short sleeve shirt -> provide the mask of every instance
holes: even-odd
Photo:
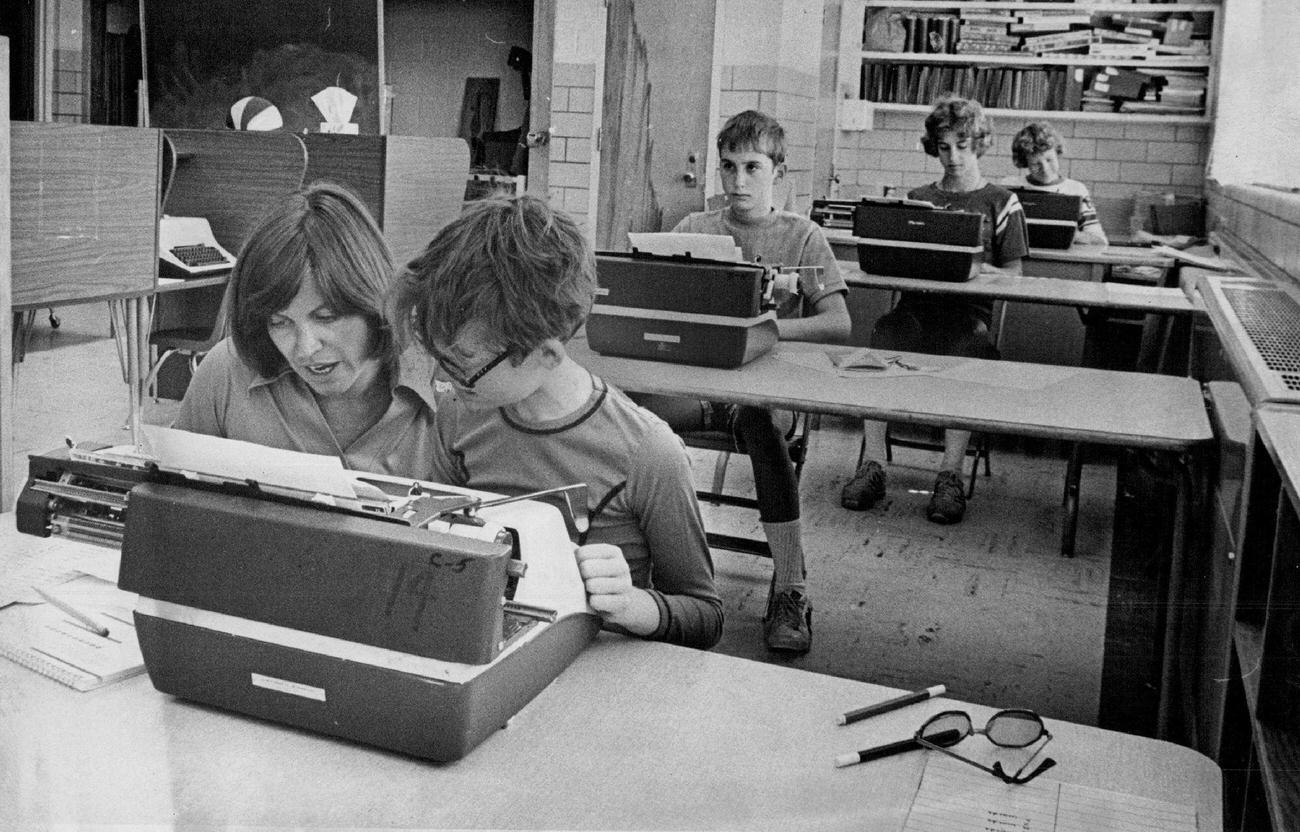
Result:
[[[1077,228],[1080,232],[1087,231],[1095,231],[1104,233],[1098,217],[1097,211],[1087,186],[1076,180],[1066,178],[1054,184],[1048,185],[1041,185],[1035,184],[1026,179],[1017,185],[1028,190],[1048,192],[1080,197],[1080,211]]]
[[[820,227],[807,218],[794,213],[774,210],[765,218],[754,223],[736,219],[727,208],[712,211],[692,213],[679,222],[673,232],[730,235],[740,247],[744,259],[765,265],[788,267],[820,267],[816,270],[801,271],[799,276],[802,299],[793,296],[777,312],[779,318],[801,317],[801,308],[813,309],[822,298],[838,293],[847,295],[847,288],[829,244]]]
[[[989,183],[973,191],[959,192],[943,190],[936,182],[911,190],[907,198],[931,202],[941,209],[974,212],[982,215],[981,238],[984,249],[984,261],[999,267],[1028,255],[1027,231],[1022,206],[1017,196],[1005,188]],[[918,300],[916,296],[905,295],[905,300],[910,304],[966,306],[987,324],[992,315],[992,301],[934,297]]]
[[[218,343],[200,363],[187,390],[173,427],[198,433],[251,442],[282,449],[339,457],[347,469],[425,480],[431,479],[435,428],[432,360],[413,347],[402,355],[397,379],[392,382],[392,401],[380,420],[347,447],[341,447],[330,429],[308,385],[290,367],[272,378],[264,378],[240,358],[229,338]]]

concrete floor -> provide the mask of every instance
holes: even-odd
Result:
[[[1062,459],[1013,447],[994,447],[992,478],[981,477],[964,522],[952,528],[931,524],[922,516],[938,455],[901,449],[889,471],[889,496],[883,505],[862,513],[841,509],[837,496],[857,457],[857,427],[846,419],[823,418],[804,470],[802,498],[810,593],[814,606],[814,649],[805,657],[782,660],[763,648],[760,624],[771,568],[767,559],[716,550],[715,564],[728,618],[719,652],[911,689],[944,683],[954,697],[1001,707],[1030,707],[1049,717],[1097,725],[1108,587],[1116,468],[1106,463],[1085,466],[1076,557],[1059,556],[1060,501],[1065,465]],[[59,308],[61,327],[53,330],[40,312],[16,379],[15,474],[20,483],[25,479],[26,455],[60,446],[65,438],[124,441],[127,404],[104,303]],[[711,531],[761,537],[755,511],[705,505],[705,521]],[[748,459],[735,456],[729,466],[727,489],[738,494],[753,493]],[[166,425],[175,414],[175,401],[146,402],[145,422]],[[699,485],[708,486],[715,457],[710,451],[692,451]]]

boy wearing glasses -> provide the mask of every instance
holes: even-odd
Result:
[[[574,550],[591,606],[601,615],[608,630],[700,648],[712,647],[721,635],[723,612],[684,446],[667,425],[568,357],[565,344],[586,320],[596,290],[595,258],[576,223],[534,196],[476,201],[438,235],[399,275],[389,309],[400,333],[413,337],[434,356],[450,383],[438,395],[433,467],[435,480],[510,495],[577,483],[588,485],[590,529],[587,541]]]

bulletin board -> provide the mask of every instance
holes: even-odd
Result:
[[[141,0],[149,126],[165,128],[224,128],[231,105],[250,94],[267,99],[280,110],[286,132],[319,132],[324,117],[310,98],[325,87],[339,86],[358,97],[351,119],[360,135],[381,133],[380,106],[383,86],[382,37],[382,0],[279,0],[263,3],[244,0],[206,0],[202,4],[169,0]]]

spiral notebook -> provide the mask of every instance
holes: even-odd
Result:
[[[117,588],[115,584],[91,575],[82,574],[66,582],[42,588],[77,610],[88,614],[108,629],[108,636],[100,636],[83,622],[48,603],[14,604],[0,610],[0,654],[24,666],[80,691],[91,690],[143,672],[144,666],[132,617],[136,596]]]

